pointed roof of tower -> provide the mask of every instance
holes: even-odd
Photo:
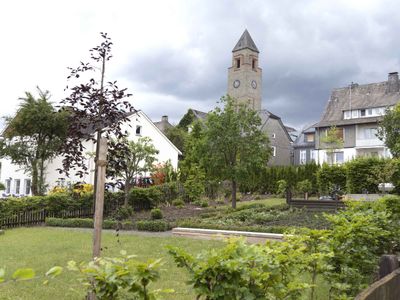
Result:
[[[253,40],[250,35],[247,29],[243,32],[243,33],[236,45],[232,51],[233,52],[248,48],[249,49],[259,53],[259,51]]]

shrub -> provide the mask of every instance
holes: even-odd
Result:
[[[129,203],[137,210],[146,209],[150,209],[157,206],[160,202],[161,198],[162,195],[160,191],[156,186],[151,186],[153,187],[145,188],[138,188],[136,187],[132,189],[129,193]]]
[[[305,195],[305,198],[308,198],[308,193],[310,193],[312,189],[312,182],[307,179],[299,182],[298,182],[296,187],[297,191]]]
[[[378,192],[379,174],[375,174],[381,172],[382,172],[384,168],[388,161],[379,158],[373,157],[361,157],[352,160],[346,163],[347,192],[352,193],[364,193],[367,191],[370,193],[374,193]]]
[[[180,198],[173,200],[172,203],[173,206],[181,208],[184,207],[185,203],[181,198]]]
[[[112,214],[111,217],[114,219],[119,221],[131,219],[130,218],[133,216],[134,212],[132,208],[130,207],[120,206],[122,207],[118,207]]]
[[[45,223],[47,226],[58,227],[62,227],[85,228],[93,228],[94,224],[93,219],[85,218],[73,218],[69,219],[57,218],[46,218]],[[109,220],[107,219],[103,221],[103,229],[117,229],[117,228],[121,229],[130,230],[134,229],[134,224],[129,221],[122,222],[118,222],[114,220]]]
[[[330,193],[335,185],[338,186],[343,190],[345,189],[346,185],[346,171],[345,166],[339,165],[332,165],[324,164],[317,173],[317,177],[318,187],[320,193],[325,194]]]
[[[45,222],[46,226],[61,227],[66,227],[87,228],[93,228],[94,224],[93,219],[75,218],[68,219],[58,218],[46,218]]]
[[[208,202],[205,200],[204,200],[200,202],[200,206],[204,208],[209,206]]]
[[[287,184],[286,180],[285,180],[282,179],[277,181],[277,194],[282,197],[284,197],[288,188],[288,184]]]
[[[149,260],[146,262],[141,262],[134,260],[135,255],[126,255],[126,251],[121,251],[121,257],[115,258],[98,258],[86,264],[84,263],[78,264],[73,261],[68,262],[68,270],[76,272],[80,275],[79,281],[85,288],[96,296],[96,299],[102,300],[115,299],[124,299],[127,297],[130,299],[158,299],[160,293],[170,293],[174,291],[170,290],[153,290],[150,288],[152,283],[158,280],[160,276],[159,271],[162,264],[160,259],[156,260]]]
[[[184,184],[185,192],[189,202],[195,201],[200,199],[201,195],[203,195],[205,191],[205,184],[204,182],[205,178],[205,174],[202,168],[199,167],[195,165],[194,165],[190,168],[188,176]]]
[[[137,230],[142,231],[150,231],[155,232],[166,231],[170,229],[170,227],[168,223],[164,221],[160,220],[143,220],[141,221],[137,221],[136,224]]]
[[[155,208],[151,210],[151,217],[153,220],[162,219],[163,217],[162,211],[158,208]]]
[[[169,252],[173,257],[178,267],[186,268],[191,276],[190,283],[195,292],[197,299],[300,299],[303,290],[308,286],[302,282],[302,277],[298,275],[302,267],[301,254],[302,250],[301,244],[282,242],[268,242],[264,245],[255,244],[251,245],[246,244],[243,239],[230,240],[225,247],[203,251],[198,256],[193,256],[181,249],[174,247],[169,247]]]

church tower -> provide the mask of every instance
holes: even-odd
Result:
[[[258,59],[259,51],[256,46],[249,33],[246,29],[232,51],[232,66],[228,70],[228,95],[236,99],[238,103],[243,103],[252,109],[257,111],[261,110],[262,88],[262,69],[258,67]]]

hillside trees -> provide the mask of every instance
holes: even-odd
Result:
[[[6,128],[3,135],[3,139],[0,143],[0,156],[9,158],[13,164],[19,165],[26,173],[30,174],[32,178],[31,185],[31,190],[33,195],[43,195],[46,189],[45,178],[45,173],[46,163],[58,154],[67,132],[67,121],[68,113],[64,110],[56,110],[49,100],[50,96],[48,91],[43,91],[38,88],[39,97],[36,97],[31,93],[27,91],[25,97],[20,98],[21,103],[15,116],[6,119]]]

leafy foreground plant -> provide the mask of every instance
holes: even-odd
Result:
[[[98,258],[88,263],[82,263],[78,265],[73,260],[68,263],[68,270],[79,272],[80,276],[79,281],[86,287],[88,291],[95,294],[98,300],[123,299],[136,299],[149,300],[158,299],[162,293],[171,293],[175,291],[169,289],[159,290],[161,289],[153,290],[149,289],[149,285],[160,278],[159,269],[162,266],[161,259],[153,260],[149,260],[145,263],[136,261],[134,255],[127,255],[125,251],[121,251],[121,258]]]
[[[62,273],[63,269],[63,268],[59,266],[55,266],[50,269],[43,275],[37,275],[33,268],[21,268],[16,270],[11,276],[11,278],[7,278],[6,275],[6,271],[4,268],[0,268],[0,286],[8,283],[20,281],[30,280],[44,278],[43,284],[48,284],[49,280],[54,278],[58,276]]]
[[[194,257],[183,250],[175,247],[169,247],[169,252],[174,258],[178,266],[186,268],[192,274],[189,282],[193,287],[197,295],[197,299],[217,300],[228,299],[299,299],[305,289],[311,286],[302,281],[298,271],[304,269],[303,254],[305,246],[296,240],[290,242],[268,242],[264,245],[247,245],[243,239],[231,239],[224,248],[205,251]]]

